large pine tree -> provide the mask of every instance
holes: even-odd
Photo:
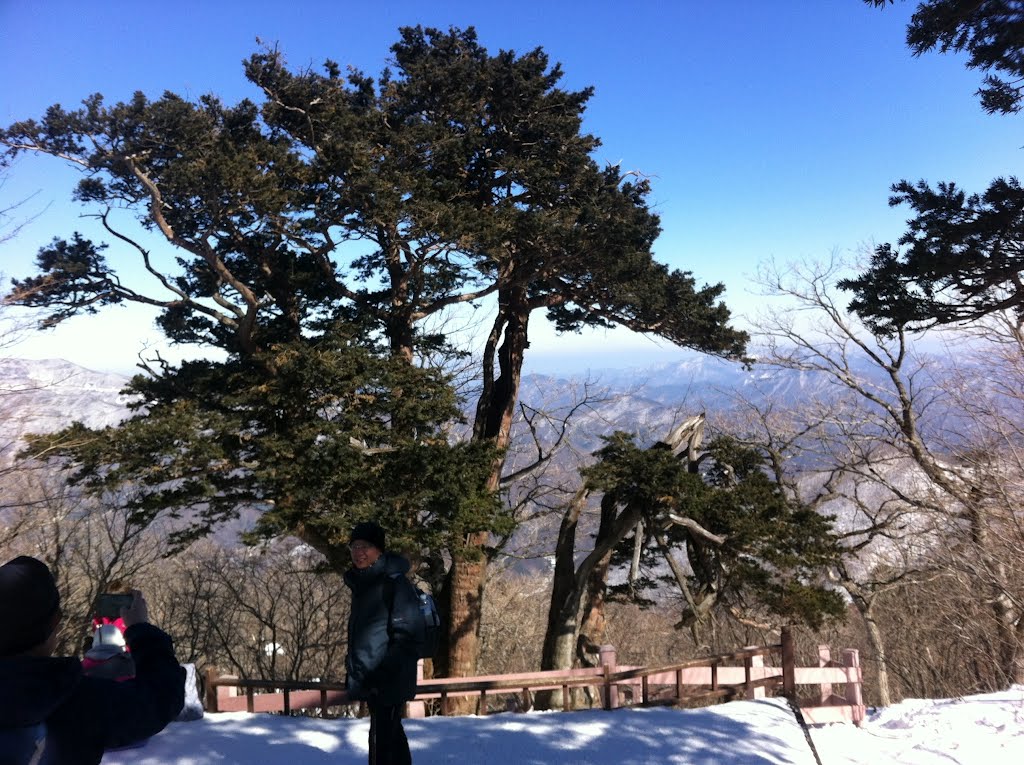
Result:
[[[244,71],[265,97],[228,106],[211,95],[193,102],[171,93],[107,106],[98,94],[72,112],[54,105],[42,119],[15,123],[0,133],[8,160],[26,151],[48,154],[78,166],[84,173],[75,197],[102,213],[111,235],[111,250],[77,236],[56,240],[38,254],[39,274],[15,281],[9,301],[46,310],[44,325],[120,302],[142,302],[160,309],[159,324],[170,340],[217,352],[210,361],[154,365],[131,383],[142,408],[123,427],[62,444],[61,454],[78,461],[85,477],[108,489],[131,482],[142,520],[157,512],[191,513],[198,534],[247,505],[261,511],[260,532],[296,534],[343,568],[345,530],[356,519],[377,515],[431,566],[452,636],[441,665],[457,676],[474,672],[489,535],[509,528],[497,499],[533,312],[543,309],[560,329],[621,325],[706,352],[738,359],[747,337],[729,326],[721,285],[698,287],[692,275],[657,263],[650,252],[660,224],[647,205],[648,184],[593,161],[598,140],[580,129],[590,90],[562,90],[561,71],[542,51],[487,53],[472,29],[444,31],[406,27],[392,49],[394,66],[376,79],[326,63],[322,72],[290,70],[276,50],[253,55]],[[457,337],[436,329],[458,305],[491,310],[476,380],[469,439],[454,446],[445,426],[458,408],[438,364],[462,353]],[[116,225],[106,213],[119,206],[134,211],[140,228],[159,235],[162,245]],[[143,265],[156,289],[122,280],[116,268],[132,259]]]

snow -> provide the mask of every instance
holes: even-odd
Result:
[[[1015,686],[1008,691],[949,700],[910,700],[873,712],[862,730],[840,725],[827,726],[814,731],[814,739],[824,765],[858,765],[869,762],[889,762],[907,765],[1006,765],[1024,762],[1024,686]]]
[[[444,763],[512,765],[815,765],[815,758],[803,732],[784,700],[738,701],[706,709],[684,711],[664,708],[558,713],[498,714],[485,717],[437,717],[405,721],[415,765],[440,765]],[[1018,765],[1024,761],[1024,685],[1003,692],[951,700],[913,700],[872,712],[862,728],[844,724],[812,727],[812,737],[823,765]],[[367,759],[368,720],[292,718],[266,714],[227,713],[206,716],[198,721],[173,724],[141,748],[107,753],[103,765],[257,765],[261,763],[291,765],[362,765]]]

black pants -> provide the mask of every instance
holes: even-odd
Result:
[[[411,765],[411,756],[408,743],[402,723],[403,705],[380,705],[370,704],[369,765]]]

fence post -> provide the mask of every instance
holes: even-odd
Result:
[[[859,651],[855,649],[844,649],[843,654],[843,664],[846,668],[855,670],[856,680],[847,682],[845,686],[845,699],[853,708],[854,722],[859,726],[863,721],[865,713],[862,690],[862,684],[859,659]]]
[[[783,687],[784,695],[794,701],[796,700],[795,663],[795,649],[790,626],[783,626],[781,630],[781,653],[783,677]]]
[[[764,664],[764,655],[758,654],[747,659],[747,682],[749,683],[751,679],[762,679],[760,678],[753,678],[752,668],[763,668]],[[762,685],[752,688],[748,687],[746,693],[746,699],[751,700],[765,697],[765,689]],[[757,646],[748,646],[747,649],[752,649],[757,648]]]
[[[218,710],[216,681],[218,674],[216,667],[209,666],[205,669],[204,676],[205,707],[206,711],[216,713]]]
[[[615,671],[617,660],[616,650],[614,646],[605,644],[601,646],[599,650],[599,660],[604,670],[605,678],[605,690],[604,709],[609,710],[618,708],[618,689],[616,685],[612,684],[610,680],[611,676]]]
[[[818,645],[818,667],[827,667],[831,666],[831,653],[829,645]],[[832,683],[823,682],[819,686],[819,705],[827,705],[832,697]]]
[[[751,685],[752,673],[752,657],[747,655],[744,659],[744,697],[751,700],[753,697],[753,689]]]

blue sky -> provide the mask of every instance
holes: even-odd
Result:
[[[257,49],[256,37],[278,45],[292,66],[318,65],[326,58],[378,74],[401,25],[475,26],[485,47],[526,50],[541,46],[564,67],[566,88],[595,87],[584,126],[604,142],[595,157],[653,177],[652,201],[665,229],[654,249],[659,260],[693,272],[700,282],[725,282],[727,302],[741,321],[759,305],[752,279],[759,263],[771,258],[784,262],[848,252],[900,236],[907,210],[887,208],[888,185],[901,178],[956,181],[970,190],[981,190],[994,176],[1019,173],[1021,141],[1018,119],[984,115],[974,95],[981,77],[965,69],[961,57],[932,54],[913,59],[904,45],[905,25],[916,3],[901,2],[881,12],[857,0],[614,2],[484,3],[472,2],[181,2],[173,5],[0,0],[0,122],[39,116],[52,102],[70,107],[97,90],[113,103],[140,89],[152,98],[168,89],[193,98],[212,91],[228,102],[258,95],[242,77],[241,60]],[[19,161],[0,191],[0,207],[34,193],[24,212],[44,211],[13,241],[0,246],[0,273],[26,276],[37,248],[55,236],[86,228],[68,197],[75,177],[55,161],[42,158]],[[63,356],[96,369],[130,369],[150,320],[144,315],[117,308],[106,317],[77,319],[69,326],[19,346],[20,356]],[[621,366],[655,357],[670,359],[673,351],[620,333],[563,338],[537,331],[530,360],[532,368]]]

